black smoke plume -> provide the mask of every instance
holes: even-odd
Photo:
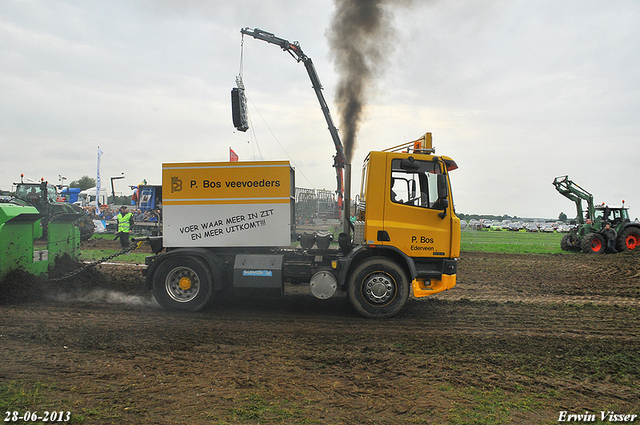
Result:
[[[340,120],[341,135],[346,161],[350,163],[355,148],[357,135],[363,115],[367,99],[371,92],[375,78],[385,69],[393,44],[394,32],[391,24],[392,16],[389,7],[394,0],[335,0],[336,10],[332,18],[331,25],[327,33],[336,70],[340,76],[335,99]]]

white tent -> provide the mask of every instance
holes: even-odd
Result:
[[[87,206],[91,204],[95,203],[96,195],[96,186],[88,189],[81,191],[78,196],[79,201],[77,202],[82,206]],[[100,204],[107,205],[107,192],[106,187],[102,187],[100,191]]]

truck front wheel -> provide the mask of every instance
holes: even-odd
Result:
[[[198,311],[205,307],[211,298],[213,293],[212,278],[208,268],[205,263],[196,258],[188,257],[173,257],[164,261],[159,265],[153,281],[153,294],[160,305],[167,310],[175,310]]]
[[[398,264],[384,257],[372,257],[364,261],[355,268],[348,281],[347,291],[350,302],[358,313],[369,318],[388,318],[398,313],[405,305],[409,295],[409,282],[405,272]]]

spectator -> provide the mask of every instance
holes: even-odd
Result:
[[[616,232],[612,227],[611,229],[611,225],[608,221],[605,226],[601,233],[603,236],[605,238],[608,250],[613,253],[618,253],[617,249],[615,248],[617,236]]]
[[[144,214],[140,209],[136,209],[138,210],[135,210],[134,219],[136,221],[144,221]]]
[[[122,206],[117,216],[118,226],[118,236],[120,240],[121,248],[124,249],[129,246],[129,237],[131,229],[134,223],[134,219],[132,213],[128,212],[127,208],[126,206]]]

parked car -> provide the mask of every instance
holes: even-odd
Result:
[[[553,224],[549,223],[543,223],[545,224],[541,224],[540,231],[542,232],[549,233],[553,233],[555,230],[553,226]]]
[[[488,219],[481,219],[480,221],[482,225],[483,228],[490,228],[490,227],[493,223],[493,221]]]
[[[525,229],[529,232],[538,232],[539,230],[538,224],[533,222],[531,222],[526,224]]]
[[[475,230],[477,230],[482,229],[483,225],[481,224],[483,223],[476,219],[471,219],[468,223],[467,227],[470,229]]]
[[[524,228],[524,226],[522,222],[517,221],[509,224],[508,230],[514,231],[518,231]]]

